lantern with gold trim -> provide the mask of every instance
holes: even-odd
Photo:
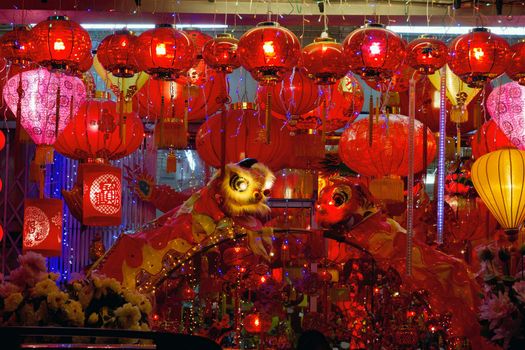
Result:
[[[23,243],[23,251],[33,251],[48,257],[57,256],[61,256],[62,244],[62,225],[63,205],[61,200],[57,199],[26,199],[24,205]]]

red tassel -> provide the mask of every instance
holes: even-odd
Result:
[[[175,153],[174,154],[173,150],[170,150],[168,156],[167,154],[166,168],[166,172],[169,173],[175,173],[177,169],[177,159]]]

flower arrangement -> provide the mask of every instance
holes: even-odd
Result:
[[[505,349],[525,349],[525,274],[523,267],[525,252],[525,245],[519,249],[505,248],[484,247],[479,253],[484,281],[484,289],[480,311],[480,322],[482,326],[482,335]]]
[[[19,267],[11,272],[9,281],[1,281],[0,286],[0,326],[59,326],[109,328],[135,330],[149,330],[148,317],[152,310],[152,306],[147,297],[134,291],[124,289],[117,280],[100,276],[93,276],[68,282],[61,290],[57,284],[59,274],[47,272],[45,260],[40,254],[29,252],[19,257]]]
[[[476,193],[471,178],[471,174],[469,170],[457,170],[456,172],[447,175],[445,179],[445,193],[450,195],[474,196]]]

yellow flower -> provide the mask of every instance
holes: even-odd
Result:
[[[118,294],[121,293],[122,289],[122,287],[121,285],[116,279],[112,278],[107,278],[103,280],[102,281],[102,285],[106,290],[107,291],[108,289],[113,291]]]
[[[152,310],[152,306],[150,302],[147,297],[142,294],[134,292],[128,290],[124,290],[124,296],[125,300],[135,306],[139,307],[140,311],[146,315],[150,314]]]
[[[20,320],[23,326],[34,326],[38,324],[39,318],[32,305],[28,304],[25,304],[20,311]]]
[[[73,325],[78,326],[83,326],[84,324],[85,316],[80,303],[76,301],[72,300],[71,300],[63,306],[63,309],[68,319]]]
[[[4,310],[7,312],[11,312],[15,311],[23,300],[23,297],[21,293],[17,292],[9,295],[4,301]]]
[[[121,307],[117,308],[114,313],[117,318],[119,325],[124,329],[128,329],[139,321],[141,317],[140,309],[136,306],[134,306],[130,303],[126,303]]]
[[[54,281],[58,281],[60,277],[60,274],[58,273],[51,272],[48,274],[48,278]]]
[[[96,313],[92,313],[89,317],[87,322],[89,323],[87,324],[96,324],[99,320],[99,315]]]
[[[50,308],[56,310],[60,308],[67,301],[69,297],[66,293],[59,291],[61,292],[56,292],[50,293],[47,297],[47,302]]]
[[[148,324],[146,323],[141,323],[140,326],[141,326],[141,330],[144,331],[150,331],[150,328]]]
[[[94,290],[91,285],[87,285],[83,287],[82,288],[78,294],[78,298],[83,308],[87,308],[87,307],[91,302],[93,298],[94,294]]]
[[[48,297],[46,296],[52,293],[60,291],[59,290],[56,284],[53,280],[47,278],[37,283],[33,289],[32,294],[33,297],[42,297],[40,296]]]
[[[42,301],[37,311],[36,312],[36,319],[39,321],[44,321],[44,323],[47,322],[49,314],[48,315],[48,310],[47,303],[43,301]]]

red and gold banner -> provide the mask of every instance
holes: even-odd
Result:
[[[63,205],[61,200],[57,199],[25,199],[23,233],[23,251],[34,251],[48,257],[57,256],[61,256],[62,240],[62,227]]]

